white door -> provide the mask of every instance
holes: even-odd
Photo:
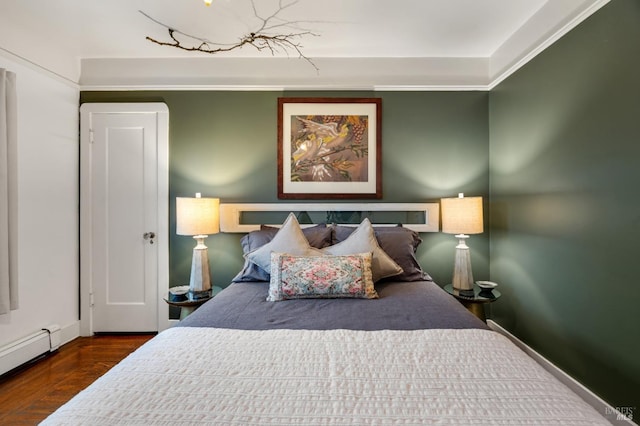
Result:
[[[80,314],[88,314],[88,325],[81,319],[84,335],[99,332],[135,332],[156,331],[165,328],[161,317],[167,318],[166,304],[161,299],[169,286],[160,271],[166,269],[164,251],[167,247],[168,233],[167,189],[160,165],[167,163],[163,158],[166,149],[162,141],[167,135],[166,105],[151,104],[86,104],[82,106],[81,151],[82,174],[81,183],[81,245],[81,276],[83,291],[88,291],[89,311]],[[155,110],[145,111],[151,105],[155,105]]]

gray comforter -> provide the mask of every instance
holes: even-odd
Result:
[[[471,314],[456,300],[431,281],[418,281],[416,282],[383,282],[376,285],[380,299],[305,299],[270,302],[266,301],[269,283],[265,282],[253,282],[233,283],[181,322],[177,326],[208,327],[251,330],[280,329],[298,329],[319,330],[338,329],[361,330],[398,330],[488,328],[483,322]]]

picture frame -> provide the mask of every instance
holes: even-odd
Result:
[[[382,199],[381,126],[381,98],[278,98],[278,199]]]

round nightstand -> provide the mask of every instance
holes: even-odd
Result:
[[[167,298],[164,298],[165,302],[171,306],[180,307],[180,314],[179,319],[181,320],[185,318],[194,311],[200,306],[214,297],[218,293],[222,290],[221,288],[214,286],[209,297],[198,299],[189,299],[182,301],[171,301]]]
[[[484,305],[495,301],[502,295],[497,289],[489,290],[482,289],[478,286],[474,285],[473,291],[463,291],[456,289],[455,290],[451,284],[444,286],[444,290],[458,300],[472,313],[485,322],[486,322],[486,317],[484,307]]]
[[[200,306],[212,298],[212,296],[209,297],[195,300],[190,299],[183,301],[170,301],[165,298],[165,302],[172,306],[180,307],[180,315],[179,319],[181,320],[185,318],[194,311]]]

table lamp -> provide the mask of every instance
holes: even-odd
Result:
[[[483,214],[482,197],[464,197],[464,194],[460,193],[457,198],[445,198],[441,199],[442,220],[442,232],[446,233],[453,234],[459,239],[459,243],[456,247],[452,286],[456,290],[472,292],[474,283],[470,255],[470,251],[465,241],[470,236],[466,234],[478,234],[483,232]]]
[[[211,297],[211,282],[208,257],[208,250],[203,240],[209,235],[219,233],[219,198],[201,198],[201,194],[197,193],[195,198],[176,197],[176,234],[192,236],[198,242],[193,250],[189,289],[191,299],[199,299]]]

